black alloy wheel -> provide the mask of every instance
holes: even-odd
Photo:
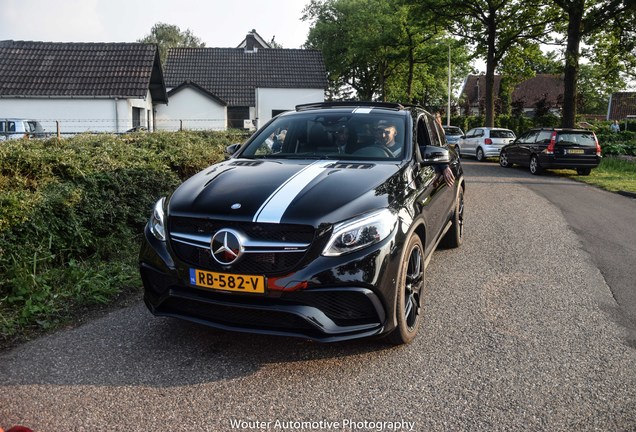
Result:
[[[500,154],[499,159],[499,163],[501,167],[508,168],[512,167],[512,164],[509,162],[507,152],[503,151]]]
[[[396,315],[398,326],[386,337],[391,344],[399,345],[412,342],[417,333],[422,315],[422,299],[424,295],[424,288],[425,284],[424,275],[424,256],[422,243],[418,235],[413,235],[409,240],[404,250],[397,286],[398,291],[396,301]]]
[[[540,166],[538,158],[536,155],[532,155],[529,166],[530,172],[531,174],[536,175],[540,175],[542,170]]]

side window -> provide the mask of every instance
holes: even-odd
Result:
[[[16,130],[16,126],[15,122],[9,121],[7,123],[7,128],[8,132],[15,132]]]
[[[474,134],[474,129],[472,129],[468,131],[465,135],[466,138],[472,138]]]
[[[422,115],[418,120],[417,127],[417,145],[420,147],[428,145],[430,140],[425,119],[425,116]]]
[[[536,131],[529,133],[528,137],[527,142],[532,144],[536,142],[537,140],[538,132]]]
[[[552,131],[544,130],[545,131],[540,131],[538,137],[537,141],[540,143],[544,143],[545,141],[549,142],[551,138],[552,134]]]
[[[484,135],[484,131],[481,129],[477,129],[476,131],[475,129],[474,136],[477,137],[482,137]]]
[[[0,121],[0,133],[3,133],[5,130],[5,123],[4,121]]]
[[[426,116],[427,121],[431,140],[430,141],[431,145],[436,146],[441,146],[441,141],[438,130],[438,124],[434,117]]]
[[[447,147],[448,143],[447,145],[446,135],[442,126],[436,120],[435,124],[438,134],[440,141],[440,146],[445,147]]]

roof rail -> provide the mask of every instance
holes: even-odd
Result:
[[[303,111],[322,108],[333,108],[356,107],[373,107],[396,110],[400,110],[404,109],[404,105],[397,103],[362,101],[336,101],[334,102],[323,102],[304,104],[298,105],[295,107],[296,111]]]

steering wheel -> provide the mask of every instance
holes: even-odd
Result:
[[[373,145],[371,146],[363,147],[357,150],[352,154],[360,156],[378,157],[382,157],[395,158],[393,154],[389,149],[384,146],[378,145]]]

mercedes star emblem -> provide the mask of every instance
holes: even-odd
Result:
[[[212,257],[220,264],[225,266],[233,264],[240,258],[244,251],[241,241],[241,236],[236,231],[228,229],[221,229],[215,233],[211,240],[211,244],[210,245]]]

